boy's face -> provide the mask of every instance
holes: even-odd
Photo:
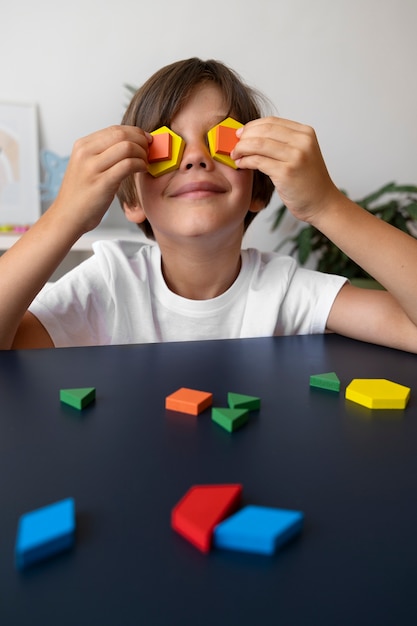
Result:
[[[184,106],[171,121],[170,128],[185,140],[185,148],[179,169],[155,178],[148,173],[141,173],[136,176],[136,184],[139,203],[133,207],[125,207],[126,215],[130,221],[139,223],[148,218],[158,243],[172,243],[176,240],[183,242],[185,238],[218,237],[241,238],[243,234],[243,221],[248,210],[259,211],[262,207],[259,202],[252,202],[253,172],[248,170],[236,170],[226,165],[213,160],[208,147],[207,132],[231,113],[226,109],[221,92],[217,86],[210,84],[203,84],[192,93]]]

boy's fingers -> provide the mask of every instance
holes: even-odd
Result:
[[[110,147],[97,156],[97,160],[98,170],[102,172],[110,169],[119,163],[126,161],[127,162],[131,161],[134,171],[147,170],[147,149],[143,146],[130,141],[124,141]]]
[[[113,126],[101,131],[98,131],[76,142],[73,152],[73,162],[83,166],[84,172],[89,163],[91,173],[102,173],[113,167],[120,162],[125,161],[132,161],[131,166],[131,171],[137,171],[146,170],[147,162],[147,154],[149,142],[149,138],[141,129],[131,126]]]
[[[294,121],[279,117],[273,117],[271,116],[269,117],[258,118],[249,122],[244,126],[244,130],[253,129],[260,126],[267,126],[290,130],[298,132],[303,132],[311,127]]]
[[[253,150],[262,152],[262,146],[264,141],[271,140],[285,144],[299,145],[302,146],[310,144],[315,141],[316,137],[314,131],[311,127],[280,118],[261,118],[250,122],[246,124],[240,134],[240,142],[236,145],[236,149],[248,147],[247,142],[253,140],[251,145]]]
[[[77,141],[74,146],[76,152],[82,152],[85,156],[103,153],[106,150],[121,143],[130,142],[141,146],[146,150],[149,143],[148,137],[140,128],[133,126],[123,126],[112,126],[94,133]]]

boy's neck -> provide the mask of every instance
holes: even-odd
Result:
[[[176,294],[188,299],[197,300],[206,300],[219,296],[230,288],[239,274],[241,266],[241,251],[240,246],[230,246],[215,251],[211,250],[207,253],[200,248],[189,246],[179,248],[161,247],[162,261],[162,272],[168,288]]]

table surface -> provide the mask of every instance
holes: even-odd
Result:
[[[417,356],[361,343],[334,335],[70,349],[0,352],[0,491],[1,513],[0,556],[0,624],[37,625],[227,625],[415,625],[417,621],[417,393]],[[244,503],[300,510],[305,513],[305,527],[301,535],[272,557],[216,550],[205,556],[170,529],[170,510],[193,484],[242,483]],[[77,516],[76,548],[21,573],[14,568],[14,547],[18,517],[23,513],[67,497],[75,497]],[[230,434],[212,422],[209,409],[196,418],[164,410],[165,397],[182,386],[213,392],[214,405],[226,406],[228,391],[260,396],[263,406],[240,431]],[[405,411],[370,410],[345,400],[344,389],[353,378],[386,378],[412,388],[411,398]],[[97,400],[81,413],[59,403],[59,388],[96,386]],[[310,374],[336,371],[343,386],[340,394],[309,388]]]

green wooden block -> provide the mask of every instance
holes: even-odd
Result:
[[[340,390],[340,381],[336,374],[332,372],[333,373],[328,373],[313,375],[310,376],[310,386],[332,391],[339,392]]]
[[[228,395],[228,404],[230,408],[240,408],[250,410],[258,410],[260,407],[260,398],[257,397],[229,392]]]
[[[233,432],[245,424],[248,420],[248,409],[223,408],[215,407],[217,408],[212,408],[212,420],[220,426],[229,432]]]
[[[94,400],[96,396],[96,391],[94,387],[87,388],[65,389],[60,389],[60,401],[71,406],[76,409],[80,410],[84,408]]]

